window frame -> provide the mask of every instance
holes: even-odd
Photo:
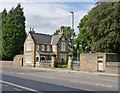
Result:
[[[45,51],[45,45],[42,45],[41,47],[41,51]]]
[[[31,41],[27,41],[26,46],[26,51],[31,51],[32,49],[32,42]]]
[[[32,63],[32,54],[26,54],[25,57],[25,63]]]

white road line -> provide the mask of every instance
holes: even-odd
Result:
[[[19,74],[26,74],[24,73],[16,73]]]
[[[8,82],[0,80],[0,82],[5,83],[9,85],[10,85],[24,89],[29,91],[33,91],[37,92],[39,91],[29,88],[19,85]]]
[[[113,87],[111,86],[110,86],[99,84],[90,83],[84,82],[75,81],[69,80],[71,82],[78,82],[84,84],[92,85],[105,87]]]
[[[39,77],[51,79],[56,79],[53,77],[48,77],[37,75],[30,75],[33,76],[38,76]],[[27,75],[29,75],[28,73]]]

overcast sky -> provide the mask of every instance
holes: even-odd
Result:
[[[72,15],[70,13],[72,10],[75,14],[75,32],[77,33],[79,32],[77,28],[77,27],[79,24],[81,18],[83,18],[83,16],[87,14],[90,9],[95,6],[95,2],[94,1],[88,2],[57,2],[53,2],[54,0],[51,2],[37,2],[37,0],[33,2],[32,0],[29,0],[29,2],[25,0],[20,1],[18,0],[16,1],[18,2],[13,2],[13,0],[10,1],[8,0],[10,2],[4,1],[5,2],[0,2],[0,12],[2,12],[4,8],[6,8],[8,12],[12,7],[16,7],[19,1],[21,4],[21,5],[24,9],[24,14],[26,18],[26,32],[28,32],[30,27],[34,27],[35,31],[38,33],[53,34],[56,30],[60,28],[60,26],[71,26],[71,17]]]

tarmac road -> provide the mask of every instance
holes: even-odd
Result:
[[[118,77],[106,76],[93,75],[81,73],[80,74],[76,73],[58,72],[49,71],[41,70],[27,69],[23,69],[19,67],[2,67],[2,75],[1,73],[2,78],[0,81],[0,86],[3,92],[4,91],[6,93],[5,91],[9,92],[7,91],[18,91],[14,93],[16,93],[20,92],[23,93],[23,91],[30,91],[39,92],[52,91],[63,91],[70,92],[70,91],[74,93],[78,92],[79,93],[89,93],[91,90],[91,93],[93,93],[97,91],[105,91],[105,93],[108,91],[112,91],[110,92],[113,93],[113,91],[118,91]],[[30,93],[32,92],[28,92]]]

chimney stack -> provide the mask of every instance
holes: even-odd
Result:
[[[64,28],[60,27],[60,32],[57,34],[63,34],[63,29]]]
[[[30,29],[32,28],[30,26],[29,34],[31,32],[35,33],[34,28]]]

